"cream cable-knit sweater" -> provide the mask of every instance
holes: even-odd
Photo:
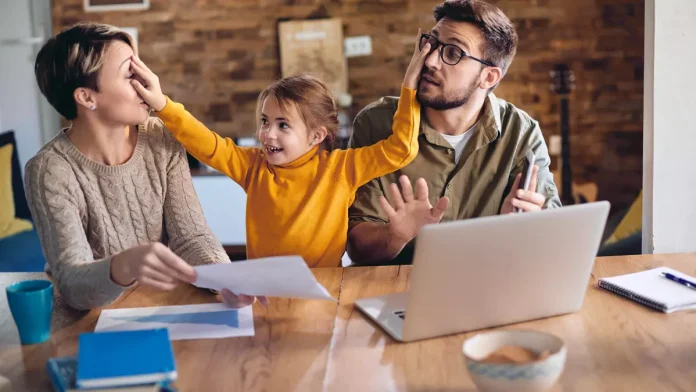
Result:
[[[194,189],[184,149],[164,127],[160,120],[152,118],[139,127],[137,145],[131,158],[123,165],[109,166],[96,163],[79,152],[63,131],[47,144],[28,162],[25,172],[25,191],[47,261],[46,270],[53,275],[61,295],[70,306],[79,309],[90,309],[106,305],[118,298],[127,288],[118,285],[110,279],[110,262],[113,255],[135,246],[158,241],[168,245],[175,253],[192,265],[228,262],[229,260],[220,243],[208,227]]]

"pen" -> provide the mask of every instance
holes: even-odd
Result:
[[[663,272],[662,274],[668,279],[672,281],[690,288],[696,290],[696,283],[692,282],[676,276],[670,273]]]

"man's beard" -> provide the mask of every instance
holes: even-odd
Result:
[[[431,108],[438,111],[444,111],[454,109],[466,105],[478,87],[478,84],[480,73],[473,79],[469,86],[460,93],[456,95],[447,93],[435,96],[426,96],[421,91],[420,84],[417,93],[417,99],[422,106]]]

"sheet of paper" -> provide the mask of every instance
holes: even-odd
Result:
[[[195,285],[199,287],[217,290],[228,289],[236,294],[260,296],[329,300],[337,301],[331,295],[316,279],[302,258],[298,256],[277,257],[263,258],[237,262],[200,266],[195,267],[198,275]]]
[[[112,309],[102,310],[94,332],[140,330],[144,329],[165,328],[169,329],[170,340],[224,338],[246,336],[254,336],[254,328],[252,306],[239,309],[232,309],[222,303],[210,304],[135,308]]]

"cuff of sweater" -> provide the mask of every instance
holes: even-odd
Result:
[[[395,115],[405,114],[408,113],[412,114],[416,113],[420,116],[420,105],[417,99],[417,90],[414,90],[402,85],[401,88],[399,100],[397,106],[397,111]]]
[[[175,116],[177,112],[177,110],[181,104],[178,104],[173,101],[167,96],[165,94],[166,101],[165,106],[159,111],[154,112],[158,117],[163,118],[169,118]]]

